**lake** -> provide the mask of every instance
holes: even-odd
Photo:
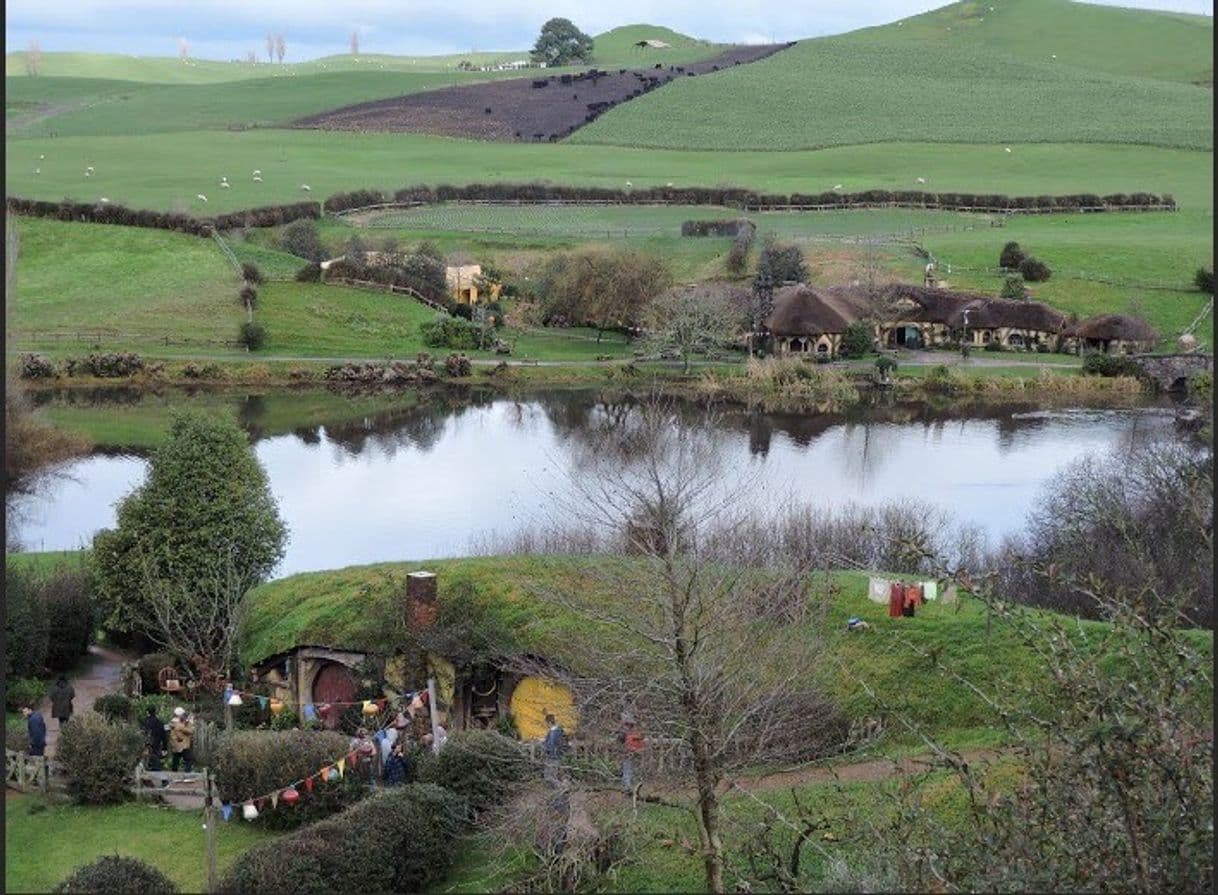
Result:
[[[553,494],[567,494],[590,430],[634,411],[632,402],[604,400],[596,394],[564,392],[513,398],[489,395],[348,404],[332,397],[294,404],[273,395],[213,396],[198,400],[232,409],[250,434],[290,532],[290,544],[276,576],[388,560],[417,560],[466,554],[489,533],[503,534],[552,520]],[[1165,407],[1042,410],[1019,406],[897,404],[809,414],[776,414],[726,409],[713,423],[733,467],[755,474],[759,486],[745,498],[770,505],[788,499],[832,506],[913,499],[942,508],[961,520],[981,526],[992,540],[1020,528],[1040,489],[1065,465],[1084,456],[1126,451],[1145,439],[1174,436],[1172,411]],[[34,495],[9,500],[9,526],[23,550],[61,550],[87,546],[96,531],[114,524],[116,502],[144,479],[147,460],[119,444],[108,444],[54,476]],[[148,409],[127,399],[108,404],[105,395],[91,397],[84,412],[135,415]],[[71,421],[69,411],[54,412],[52,419]]]

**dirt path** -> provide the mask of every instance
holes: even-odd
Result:
[[[89,654],[77,674],[68,677],[75,692],[73,703],[74,713],[91,710],[96,699],[103,695],[120,691],[121,667],[124,662],[132,661],[134,657],[121,651],[95,644],[89,647]],[[45,696],[39,707],[47,721],[47,755],[53,757],[59,732],[59,722],[51,717],[49,698]]]
[[[747,791],[762,791],[798,786],[832,783],[879,782],[926,771],[934,765],[931,756],[897,758],[884,758],[826,767],[813,767],[781,772],[754,778],[740,778],[735,781],[735,788]],[[1007,753],[1000,749],[972,749],[958,753],[970,765],[979,765],[994,761]]]

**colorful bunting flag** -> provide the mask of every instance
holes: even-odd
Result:
[[[221,814],[222,818],[225,822],[229,821],[233,812],[233,808],[231,804],[227,802],[222,802],[221,807]]]
[[[269,703],[269,697],[265,696],[258,696],[258,702],[261,709],[265,710]]]
[[[271,804],[272,809],[276,809],[278,804],[279,799],[279,795],[278,790],[271,792],[270,798]]]
[[[305,719],[309,721],[317,720],[317,713],[314,703],[306,703],[303,710]]]
[[[338,775],[341,777],[345,771],[346,763],[346,758],[341,758],[337,763]]]
[[[314,777],[309,777],[304,780],[304,784],[307,792],[311,794],[313,792],[314,784]]]

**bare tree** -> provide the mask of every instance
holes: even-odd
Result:
[[[281,32],[275,36],[275,51],[278,62],[282,65],[286,51],[286,43],[284,34]]]
[[[265,40],[265,46],[269,63],[274,61],[275,41],[274,35],[270,32],[267,32]]]
[[[180,37],[178,40],[178,58],[183,61],[190,59],[190,48],[188,40],[184,37]]]
[[[737,312],[726,295],[712,288],[691,289],[679,288],[662,293],[652,304],[648,313],[648,325],[649,341],[660,351],[675,350],[683,361],[685,373],[689,371],[691,356],[718,348],[729,342],[736,330]]]
[[[30,41],[27,50],[25,60],[25,66],[28,75],[33,76],[40,74],[41,68],[42,54],[39,41],[35,39]]]
[[[251,65],[257,64],[258,60],[258,55],[256,49],[251,49],[247,51],[246,58],[246,62]]]
[[[360,47],[359,40],[359,33],[358,29],[351,29],[349,40],[349,51],[351,55],[358,56]]]
[[[606,634],[576,646],[579,672],[568,677],[579,706],[581,730],[592,737],[613,732],[623,712],[630,712],[647,733],[651,749],[668,751],[690,787],[670,797],[695,816],[707,890],[725,892],[722,794],[737,770],[764,762],[801,760],[825,753],[845,739],[839,714],[810,684],[824,629],[813,618],[827,601],[809,601],[807,569],[787,562],[751,571],[714,561],[698,549],[703,532],[732,516],[746,482],[728,480],[721,440],[709,426],[692,424],[669,402],[653,399],[581,454],[572,480],[574,500],[559,500],[565,518],[590,524],[617,538],[621,549],[635,555],[631,560],[590,563],[580,569],[586,579],[545,597],[589,620]]]

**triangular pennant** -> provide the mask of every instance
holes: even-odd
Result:
[[[314,788],[314,777],[309,777],[304,780],[304,785],[307,792],[311,794]]]
[[[312,703],[306,703],[303,708],[304,718],[308,721],[316,720],[317,716],[315,705]]]
[[[233,812],[233,808],[231,804],[227,802],[223,802],[221,805],[221,814],[222,818],[225,822],[229,821]]]
[[[272,792],[270,797],[271,805],[272,809],[276,809],[278,804],[279,795],[278,791]]]
[[[380,698],[375,701],[378,711],[384,712],[386,708],[388,703],[387,699],[383,698]]]
[[[269,701],[269,697],[265,696],[258,696],[258,701],[260,708],[264,710],[268,707]]]
[[[337,766],[340,778],[344,773],[346,765],[346,758],[338,760]]]

